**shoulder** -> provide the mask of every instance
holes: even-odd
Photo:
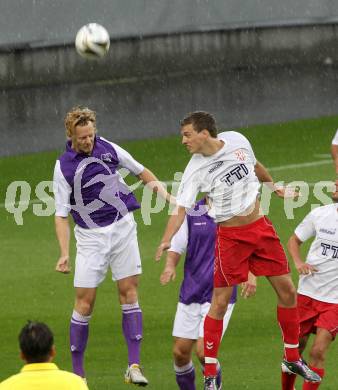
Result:
[[[115,143],[106,139],[106,138],[99,136],[97,136],[97,139],[99,143],[104,145],[107,146],[112,147],[116,152],[125,150],[122,147]]]
[[[84,383],[83,379],[79,376],[75,374],[68,371],[62,370],[61,370],[54,371],[56,372],[61,381],[65,381],[70,384],[68,385],[72,385],[75,387],[70,387],[70,389],[77,389],[81,390],[83,389],[87,389],[87,388]]]
[[[16,383],[19,378],[20,380],[21,374],[19,373],[14,375],[6,379],[2,382],[0,384],[0,389],[2,390],[9,389],[13,388],[10,386]]]
[[[230,141],[236,142],[234,141],[241,142],[249,142],[247,138],[242,134],[238,132],[234,131],[227,131],[218,134],[218,139],[229,141],[232,142]]]
[[[309,214],[310,215],[314,217],[322,217],[329,216],[333,215],[333,212],[337,212],[338,205],[333,203],[334,204],[330,204],[318,207],[312,210]]]
[[[72,158],[71,154],[69,152],[65,151],[66,152],[62,153],[56,161],[56,165],[58,163],[61,163],[71,160]]]

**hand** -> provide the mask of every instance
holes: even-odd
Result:
[[[281,186],[277,186],[274,192],[278,197],[283,198],[292,199],[296,199],[301,195],[299,191],[286,186],[287,187]]]
[[[315,267],[309,264],[302,262],[296,264],[296,268],[299,274],[304,275],[311,275],[319,270]]]
[[[162,273],[160,277],[160,283],[163,285],[165,285],[171,281],[174,281],[176,277],[176,272],[175,268],[170,267],[166,267]]]
[[[242,287],[241,296],[245,299],[246,299],[255,295],[256,291],[256,281],[252,281],[248,280],[248,281],[242,283],[241,286]]]
[[[67,274],[70,273],[71,270],[69,262],[69,256],[61,256],[58,261],[55,269],[58,273],[59,272]]]
[[[158,247],[156,252],[155,259],[156,261],[160,261],[160,260],[162,256],[164,251],[170,248],[170,242],[162,242]]]

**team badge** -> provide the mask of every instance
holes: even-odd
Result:
[[[241,149],[239,149],[235,151],[236,158],[240,161],[244,161],[246,160],[246,156],[245,152]]]

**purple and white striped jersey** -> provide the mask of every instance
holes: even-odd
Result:
[[[208,215],[206,207],[205,213],[199,216],[195,213],[188,213],[181,227],[174,236],[171,242],[171,246],[169,250],[181,254],[186,252],[184,268],[184,277],[180,291],[179,301],[185,304],[197,303],[202,304],[206,302],[211,302],[213,287],[214,259],[216,232],[216,225],[212,218]],[[237,289],[235,285],[231,298],[230,303],[236,303]],[[195,210],[206,204],[205,198],[196,203]]]
[[[91,156],[77,152],[71,148],[71,141],[67,141],[65,153],[57,160],[54,171],[54,187],[56,215],[66,217],[70,212],[76,224],[83,228],[94,228],[107,226],[120,219],[129,212],[141,207],[134,196],[130,191],[117,170],[122,167],[127,169],[134,175],[140,174],[145,168],[139,163],[127,152],[117,145],[108,141],[101,137],[96,136]]]

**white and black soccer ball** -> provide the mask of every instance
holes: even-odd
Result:
[[[87,59],[96,59],[104,57],[108,52],[110,45],[110,39],[108,31],[101,25],[96,23],[90,23],[85,25],[80,28],[76,35],[75,44],[76,49],[79,54],[83,57]]]

